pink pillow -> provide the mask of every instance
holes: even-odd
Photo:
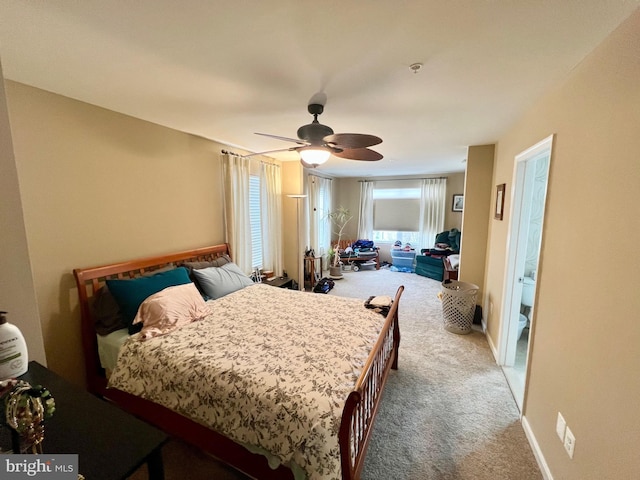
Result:
[[[209,308],[193,283],[168,287],[148,297],[140,306],[132,324],[143,323],[140,340],[147,340],[153,337],[164,335],[194,321],[201,319],[210,314]]]

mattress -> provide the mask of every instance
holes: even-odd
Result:
[[[385,321],[383,316],[364,307],[362,300],[279,289],[265,284],[255,284],[208,303],[212,315],[164,336],[141,342],[133,335],[122,345],[118,363],[110,378],[110,385],[164,406],[215,430],[244,445],[252,445],[268,452],[286,466],[299,465],[309,479],[341,479],[338,433],[345,400],[355,384]]]
[[[119,352],[122,345],[129,337],[128,329],[125,328],[112,332],[105,336],[97,335],[98,349],[99,358],[101,366],[110,373],[115,368]]]

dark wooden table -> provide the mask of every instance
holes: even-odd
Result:
[[[263,283],[276,287],[292,289],[293,287],[293,282],[292,278],[288,277],[278,277],[272,280],[265,280]]]
[[[78,454],[79,471],[85,478],[93,480],[122,480],[127,478],[144,463],[148,463],[150,480],[162,480],[164,476],[161,448],[168,438],[166,434],[152,426],[132,416],[113,405],[73,385],[36,362],[31,361],[28,372],[18,378],[34,385],[42,385],[48,389],[55,400],[56,410],[52,417],[45,422],[45,432],[42,446],[43,454]]]

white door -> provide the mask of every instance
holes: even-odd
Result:
[[[506,257],[505,288],[503,299],[498,361],[502,367],[510,367],[514,365],[518,340],[518,325],[520,316],[523,282],[526,270],[537,270],[537,262],[539,257],[542,222],[546,200],[546,191],[553,135],[516,156],[511,194],[512,198]],[[525,381],[523,372],[522,377],[514,381],[506,375],[520,408],[524,392]],[[536,235],[530,235],[530,222],[532,207],[540,214],[540,225],[536,227]],[[527,261],[527,256],[532,257],[530,251],[534,251],[535,266],[531,266],[531,258]],[[542,181],[542,188],[538,185]]]

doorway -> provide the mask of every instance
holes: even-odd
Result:
[[[499,348],[499,363],[502,367],[519,409],[522,413],[524,400],[529,352],[534,326],[534,316],[537,285],[541,279],[538,270],[544,220],[544,214],[553,136],[550,136],[516,156],[515,161],[512,194],[512,211],[509,222],[506,258],[505,287],[502,309],[503,314]]]

